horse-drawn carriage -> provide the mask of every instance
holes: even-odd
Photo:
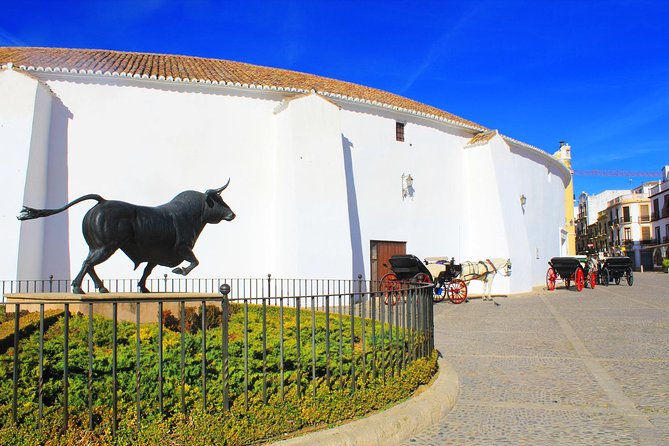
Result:
[[[448,259],[448,257],[426,257],[425,264],[430,271],[434,279],[434,301],[439,302],[443,301],[447,295],[451,303],[458,304],[464,302],[467,298],[467,283],[463,280],[459,278],[462,272],[462,265],[455,264],[454,258]]]
[[[547,289],[551,291],[555,289],[558,277],[563,280],[567,290],[573,282],[578,292],[588,285],[594,289],[597,282],[597,269],[595,263],[590,259],[585,256],[574,256],[572,257],[553,257],[549,262],[549,267],[547,271],[546,278]]]
[[[468,282],[472,280],[480,280],[484,282],[484,300],[490,297],[490,291],[493,277],[500,271],[506,276],[510,275],[511,263],[509,259],[488,259],[477,262],[465,262],[456,265],[453,258],[443,257],[427,257],[424,263],[414,255],[396,255],[389,259],[391,272],[383,276],[381,280],[381,288],[384,293],[384,302],[389,303],[396,303],[395,292],[401,288],[401,282],[413,281],[419,283],[434,283],[434,301],[441,302],[447,296],[452,303],[459,304],[466,301],[468,292]]]
[[[633,286],[633,274],[632,261],[629,257],[623,256],[616,257],[609,257],[600,262],[598,278],[601,285],[608,286],[611,281],[614,281],[616,285],[620,285],[621,278],[625,278],[629,286]]]
[[[383,265],[390,268],[393,271],[384,275],[380,282],[380,288],[383,293],[385,303],[394,305],[398,298],[397,293],[401,288],[403,282],[425,283],[433,284],[433,279],[431,273],[421,261],[415,255],[393,255],[389,260],[390,265]]]
[[[454,265],[452,261],[445,258],[429,258],[424,262],[414,255],[394,255],[389,260],[390,265],[386,265],[393,271],[382,276],[380,287],[384,294],[384,303],[389,304],[395,304],[398,298],[397,292],[401,287],[402,282],[426,283],[434,284],[434,301],[441,302],[447,294],[452,302],[458,304],[464,302],[467,296],[467,287],[465,282],[456,278],[459,274],[459,265]]]

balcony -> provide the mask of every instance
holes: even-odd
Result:
[[[669,182],[664,182],[650,189],[649,194],[651,196],[653,196],[665,191],[669,190]]]

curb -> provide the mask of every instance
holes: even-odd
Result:
[[[304,446],[317,444],[321,446],[371,446],[397,444],[417,434],[436,423],[449,413],[457,401],[459,390],[459,379],[455,371],[443,357],[438,360],[439,370],[435,381],[418,395],[386,410],[336,427],[273,443],[274,446]]]

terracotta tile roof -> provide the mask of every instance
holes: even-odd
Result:
[[[485,127],[442,110],[392,93],[364,86],[309,74],[230,61],[186,56],[137,53],[101,50],[21,47],[0,47],[0,66],[5,67],[10,63],[16,68],[32,71],[53,71],[95,75],[122,76],[162,80],[219,84],[249,88],[275,90],[301,93],[314,91],[324,96],[393,109],[431,118],[479,131],[486,131]]]
[[[490,131],[485,131],[477,134],[470,139],[466,145],[466,147],[470,147],[477,146],[485,144],[490,141],[491,138],[499,133],[495,130],[488,130]]]

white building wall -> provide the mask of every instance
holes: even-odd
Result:
[[[517,197],[511,197],[509,203],[512,208],[520,205],[520,195],[524,195],[526,199],[525,211],[522,217],[526,231],[526,245],[518,251],[520,245],[510,247],[518,253],[512,257],[514,284],[519,275],[528,274],[533,286],[545,284],[545,278],[549,260],[554,256],[563,255],[566,246],[562,238],[565,221],[563,201],[565,188],[568,182],[565,172],[546,159],[547,155],[543,155],[528,149],[511,145],[514,169],[508,176],[513,176],[518,180],[519,189]],[[508,231],[515,236],[520,236],[514,227]],[[528,264],[522,266],[519,262],[524,258]],[[524,254],[521,249],[527,250]],[[521,268],[527,268],[526,272]]]
[[[73,82],[54,76],[47,80],[72,116],[67,129],[67,189],[68,201],[89,193],[97,193],[105,198],[152,206],[166,203],[183,190],[204,190],[221,186],[231,177],[231,184],[223,193],[223,198],[238,216],[234,221],[206,227],[193,250],[201,263],[192,273],[192,277],[256,276],[271,272],[273,259],[266,255],[266,247],[272,244],[272,235],[267,230],[267,210],[273,201],[273,193],[266,180],[272,171],[274,143],[272,112],[280,97],[228,90],[224,92],[213,87],[184,85],[175,90],[173,84],[152,82],[149,88],[140,81],[122,79],[91,82],[89,77]],[[88,201],[69,209],[69,240],[72,275],[76,274],[89,251],[80,231],[83,216],[96,202]],[[95,269],[102,278],[138,278],[139,272],[132,272],[133,264],[123,253],[119,252]],[[166,273],[174,278],[169,268],[157,267],[152,277],[159,277]],[[21,225],[34,225],[35,220]]]
[[[462,244],[460,230],[463,214],[457,202],[463,187],[462,148],[470,137],[445,125],[438,127],[419,119],[398,113],[373,113],[363,107],[348,107],[342,111],[342,126],[344,138],[350,149],[357,210],[360,224],[361,258],[357,263],[364,277],[370,278],[370,240],[407,242],[407,251],[421,258],[429,256],[450,256],[459,257]],[[402,174],[411,175],[414,180],[412,189],[407,197],[402,196]],[[405,142],[395,141],[395,120],[405,122]]]
[[[338,106],[314,94],[288,101],[277,114],[276,178],[274,184],[265,182],[265,187],[275,190],[275,260],[273,270],[278,277],[304,278],[348,278],[353,277],[345,166]]]
[[[36,207],[42,207],[46,204],[47,148],[51,102],[51,92],[37,80],[16,72],[12,69],[0,70],[0,144],[2,160],[0,170],[4,191],[0,215],[0,231],[2,231],[2,250],[3,254],[0,258],[0,266],[4,278],[16,278],[20,279],[42,277],[42,250],[45,222],[41,221],[29,227],[24,227],[19,231],[19,224],[16,218],[24,202],[34,203]]]
[[[13,113],[21,118],[14,131],[0,134],[3,148],[9,143],[19,146],[24,165],[28,165],[29,137],[44,146],[44,131],[48,136],[48,164],[33,163],[42,173],[28,176],[42,179],[43,198],[26,196],[25,203],[34,207],[58,207],[84,194],[97,193],[105,197],[145,205],[160,205],[187,188],[203,191],[233,179],[222,196],[238,216],[234,221],[206,227],[194,249],[201,263],[191,277],[259,277],[271,272],[274,277],[369,277],[370,240],[407,241],[407,251],[420,257],[448,256],[460,261],[511,256],[514,271],[511,280],[496,279],[493,293],[522,292],[544,282],[547,260],[560,252],[559,232],[564,221],[565,172],[548,155],[508,143],[497,135],[484,146],[465,148],[472,135],[470,131],[410,114],[341,101],[332,102],[314,94],[290,98],[282,93],[225,87],[53,73],[39,74],[56,95],[50,108],[34,104],[36,82],[22,74],[2,72],[0,88],[13,91],[26,110],[1,108],[1,113]],[[88,250],[81,233],[83,215],[94,205],[93,201],[77,205],[61,216],[21,223],[22,229],[47,223],[43,261],[37,253],[26,254],[42,265],[35,278],[76,274]],[[118,253],[97,268],[102,279],[140,277],[124,254]],[[21,194],[11,192],[16,202],[2,204],[3,224],[9,233],[20,227],[14,218],[21,206]],[[408,197],[402,197],[402,174],[411,174],[415,182]],[[395,120],[406,122],[404,143],[395,141]],[[11,188],[23,188],[27,172],[20,173]],[[168,268],[157,267],[152,277],[173,276]],[[520,194],[528,198],[525,214],[520,207]],[[33,127],[34,115],[47,124]]]

